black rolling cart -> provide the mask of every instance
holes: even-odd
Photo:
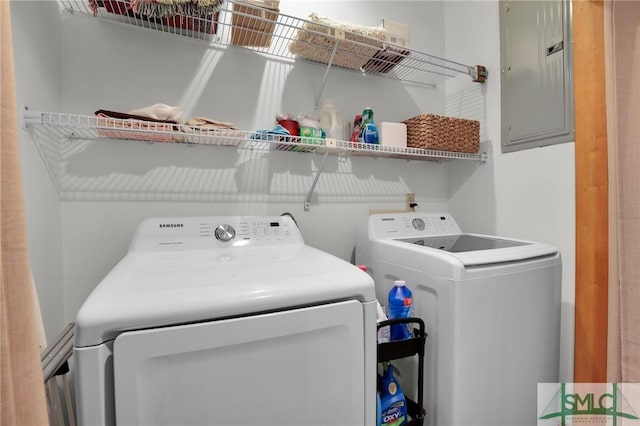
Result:
[[[417,401],[414,401],[405,395],[409,420],[406,426],[423,426],[426,412],[424,408],[423,392],[424,376],[424,361],[425,343],[427,335],[425,331],[424,321],[420,318],[410,317],[404,318],[392,319],[380,322],[377,326],[378,330],[385,326],[396,324],[412,324],[414,337],[409,339],[382,343],[378,343],[377,348],[377,362],[380,363],[402,358],[418,355],[418,382]]]

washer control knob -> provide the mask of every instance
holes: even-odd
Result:
[[[219,226],[215,230],[215,237],[219,240],[225,242],[232,240],[236,235],[235,229],[230,225],[224,224]]]
[[[425,226],[425,222],[420,218],[416,218],[412,220],[412,224],[415,229],[420,230],[424,230]]]

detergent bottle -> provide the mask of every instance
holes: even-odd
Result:
[[[373,110],[369,107],[364,109],[362,116],[362,122],[360,130],[361,134],[361,142],[369,144],[379,144],[379,138],[373,115]]]
[[[320,123],[321,127],[325,132],[327,137],[342,140],[344,137],[344,124],[340,113],[335,105],[330,99],[324,102],[322,107],[319,112],[320,116]]]
[[[381,413],[380,426],[400,426],[406,424],[408,420],[406,398],[399,384],[393,374],[393,366],[388,362],[380,383],[380,411]]]
[[[389,319],[402,318],[407,318],[412,316],[412,304],[413,306],[412,294],[410,290],[406,285],[405,281],[400,280],[396,280],[388,295],[388,315]],[[390,337],[392,341],[408,339],[412,337],[412,331],[409,324],[393,324],[391,326]]]
[[[298,130],[301,143],[316,144],[325,137],[323,130],[321,127],[321,123],[312,115],[303,114],[298,116],[298,120],[299,128]]]

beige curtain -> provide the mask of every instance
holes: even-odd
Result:
[[[605,1],[605,13],[607,109],[609,158],[610,229],[609,330],[607,378],[610,382],[640,382],[640,289],[640,78],[640,1]]]
[[[47,410],[40,359],[37,307],[33,304],[35,299],[28,262],[20,164],[17,136],[17,124],[10,17],[10,2],[0,0],[0,142],[0,231],[1,253],[0,270],[1,274],[0,291],[0,424],[10,426],[31,425],[48,425]]]

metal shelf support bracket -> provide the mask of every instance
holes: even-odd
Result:
[[[23,114],[19,116],[19,128],[26,129],[28,124],[41,124],[41,114],[38,112],[31,111],[27,105],[23,105]]]
[[[304,211],[309,211],[311,204],[311,199],[319,178],[325,166],[329,151],[327,150],[324,155],[322,162],[316,174],[312,184],[307,194],[304,205]]]
[[[472,69],[472,74],[473,82],[484,83],[488,77],[488,73],[487,68],[481,65],[477,65]]]
[[[320,103],[327,83],[329,73],[331,69],[334,58],[338,48],[339,42],[335,42],[331,55],[324,73],[322,84],[319,92],[316,98],[314,108],[315,106],[315,111],[318,111],[320,107]]]

